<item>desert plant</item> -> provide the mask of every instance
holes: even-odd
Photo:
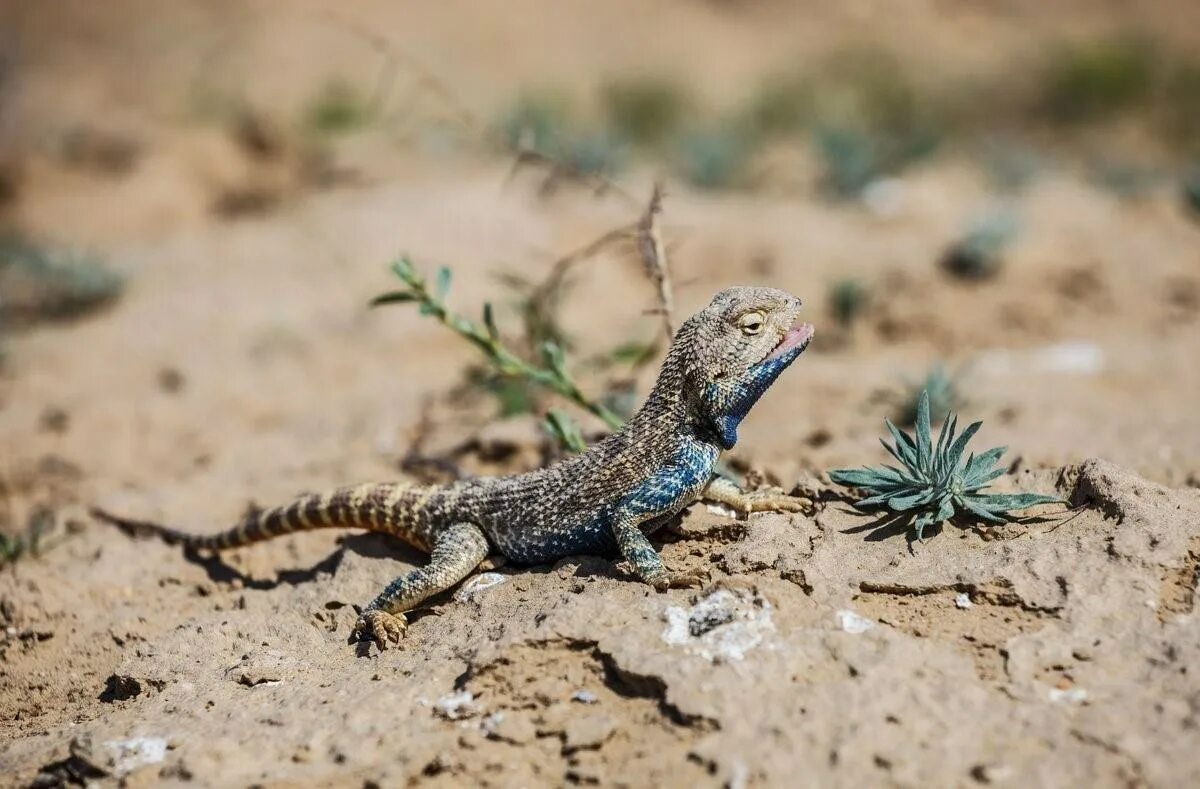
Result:
[[[870,300],[870,293],[867,287],[859,280],[852,278],[846,278],[833,283],[829,290],[828,299],[830,310],[838,324],[845,329],[850,329],[863,312]]]
[[[570,106],[566,97],[557,93],[543,91],[523,94],[501,119],[500,130],[510,149],[528,149],[549,155],[556,152],[564,137],[570,114]]]
[[[562,141],[556,153],[557,158],[571,171],[583,175],[611,176],[621,169],[626,159],[626,148],[610,135],[605,133],[577,133],[569,136]]]
[[[1007,448],[997,447],[963,458],[968,443],[983,423],[975,421],[956,437],[957,415],[947,412],[935,446],[931,435],[929,394],[925,393],[920,397],[914,435],[909,435],[885,418],[885,423],[894,441],[891,445],[881,438],[882,445],[902,465],[832,470],[829,478],[836,484],[860,490],[868,495],[854,503],[858,509],[886,508],[906,519],[917,540],[924,541],[924,530],[958,516],[972,517],[988,523],[1002,523],[1012,520],[1014,511],[1037,505],[1063,502],[1058,497],[1036,493],[985,493],[988,483],[1005,473],[1004,468],[993,468]]]
[[[613,82],[603,88],[601,99],[610,127],[617,135],[640,145],[652,146],[662,143],[677,130],[688,110],[690,101],[685,91],[675,83],[665,79],[647,78],[632,78]]]
[[[453,312],[444,304],[452,276],[450,268],[439,268],[432,288],[406,256],[392,263],[392,272],[406,285],[407,289],[385,293],[372,300],[371,306],[400,303],[416,303],[421,314],[433,317],[478,348],[493,371],[503,378],[525,381],[543,389],[554,392],[601,419],[613,430],[620,428],[624,421],[600,402],[585,395],[567,370],[565,356],[561,346],[553,341],[542,342],[539,349],[543,364],[532,363],[503,344],[490,302],[484,305],[481,325]],[[562,437],[569,433],[562,426],[568,418],[560,412],[556,417],[551,417],[547,427],[554,435]]]
[[[63,538],[61,536],[57,542],[46,537],[54,528],[54,515],[50,510],[39,509],[32,514],[25,530],[15,535],[0,532],[0,568],[14,563],[27,556],[37,558]]]
[[[1156,66],[1153,49],[1148,42],[1129,37],[1097,40],[1066,48],[1056,54],[1045,69],[1041,109],[1051,121],[1068,124],[1101,121],[1148,101],[1153,89]]]
[[[305,113],[305,124],[311,130],[321,134],[338,134],[354,130],[366,125],[372,119],[374,112],[367,97],[363,95],[349,83],[341,80],[336,80],[328,83],[313,100]]]
[[[1017,217],[1012,211],[1002,208],[985,213],[971,222],[963,236],[953,243],[942,256],[941,265],[946,272],[960,279],[978,281],[988,279],[997,275],[1003,267],[1005,249],[1016,239],[1019,229]]]
[[[813,86],[797,76],[773,76],[764,81],[744,112],[744,124],[758,137],[775,137],[799,131],[812,113],[813,105]]]
[[[683,136],[676,146],[676,166],[681,177],[692,185],[704,189],[723,189],[735,186],[742,182],[752,145],[742,131],[735,127],[728,127],[693,131]]]
[[[15,234],[0,236],[0,324],[28,324],[44,320],[60,320],[74,318],[113,301],[123,289],[124,279],[112,270],[98,257],[84,253],[65,252]]]

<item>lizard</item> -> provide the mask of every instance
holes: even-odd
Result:
[[[303,495],[288,504],[264,510],[251,509],[236,527],[207,537],[92,509],[93,516],[135,535],[151,535],[192,550],[222,551],[289,533],[318,528],[362,528],[395,536],[429,555],[429,563],[396,579],[360,611],[349,642],[374,642],[380,650],[399,642],[408,625],[404,614],[428,598],[456,586],[495,553],[516,564],[539,564],[574,554],[618,555],[629,562],[637,578],[658,591],[702,585],[703,572],[670,572],[647,537],[698,498],[721,503],[747,515],[761,510],[799,512],[803,502],[776,489],[747,492],[714,472],[719,456],[737,442],[739,423],[775,380],[806,349],[814,334],[812,325],[798,321],[801,300],[782,290],[764,287],[733,287],[717,293],[708,305],[682,323],[673,338],[652,389],[637,412],[618,430],[579,453],[537,470],[507,476],[471,478],[440,486],[389,482],[345,486],[328,492]]]

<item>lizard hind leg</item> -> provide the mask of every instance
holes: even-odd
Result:
[[[424,566],[399,577],[363,609],[350,636],[350,642],[373,641],[381,650],[386,648],[388,642],[397,643],[407,626],[404,613],[426,599],[454,586],[465,578],[486,559],[489,547],[482,530],[473,523],[455,523],[435,535],[429,562]]]

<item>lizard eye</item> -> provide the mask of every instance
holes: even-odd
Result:
[[[761,332],[765,323],[765,317],[763,313],[758,311],[752,311],[741,316],[738,320],[739,327],[744,334],[749,335],[755,335]]]

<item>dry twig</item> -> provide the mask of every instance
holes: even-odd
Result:
[[[639,251],[647,274],[656,286],[659,306],[656,312],[662,316],[665,332],[669,342],[674,336],[674,311],[673,290],[666,247],[663,241],[658,222],[658,218],[662,211],[662,202],[664,192],[661,181],[655,183],[650,200],[637,226]]]

